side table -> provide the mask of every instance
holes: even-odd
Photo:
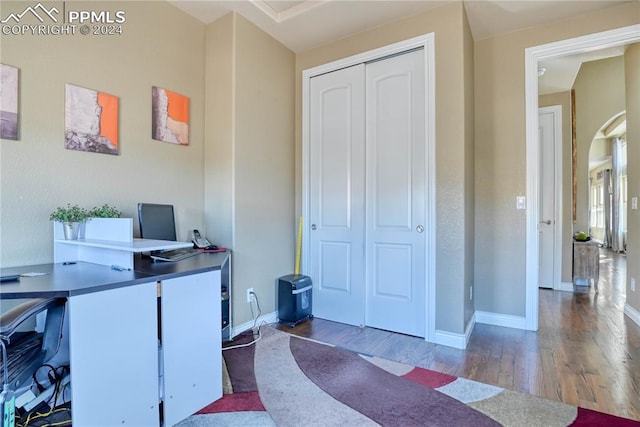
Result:
[[[598,243],[591,241],[573,241],[573,284],[579,286],[590,286],[591,281],[593,281],[596,294],[598,291],[599,269],[599,248]]]

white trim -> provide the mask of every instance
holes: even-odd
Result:
[[[476,311],[475,314],[477,323],[492,325],[497,326],[513,328],[518,329],[525,329],[526,318],[519,316],[507,315],[498,313],[494,313],[481,311]]]
[[[465,334],[457,334],[445,331],[436,330],[434,335],[435,337],[433,343],[459,349],[466,349],[467,340]]]
[[[554,168],[555,180],[554,185],[555,189],[554,194],[554,202],[555,206],[554,213],[554,233],[553,237],[554,241],[553,278],[553,290],[561,290],[562,245],[563,219],[563,163],[562,148],[564,143],[562,129],[562,105],[554,105],[539,108],[539,113],[550,113],[553,115],[554,127]]]
[[[442,345],[448,346],[460,349],[466,349],[472,333],[476,323],[476,315],[475,312],[467,325],[464,335],[439,330],[435,332],[435,338],[433,342],[437,344]]]
[[[558,288],[559,291],[574,292],[574,284],[571,282],[561,282],[559,289]]]
[[[276,310],[274,312],[263,315],[259,317],[255,323],[255,325],[259,327],[262,323],[270,324],[278,322],[278,314]],[[240,334],[253,328],[254,326],[254,322],[255,321],[251,320],[240,325],[232,327],[231,334],[232,338]]]
[[[435,267],[435,233],[436,229],[435,214],[436,177],[435,144],[436,139],[435,122],[435,39],[434,32],[403,41],[352,56],[304,70],[302,74],[302,217],[309,218],[309,198],[310,124],[309,110],[310,96],[310,78],[340,69],[418,48],[424,48],[425,66],[425,114],[426,162],[425,187],[427,191],[426,210],[427,210],[425,262],[426,274],[426,315],[425,341],[436,342],[436,332],[435,328],[436,312]],[[308,228],[303,227],[302,274],[308,274],[310,246]]]
[[[325,3],[330,0],[323,0],[305,1],[281,12],[277,12],[263,0],[248,0],[257,8],[276,23],[281,23],[295,17],[303,14]]]
[[[640,326],[640,312],[636,310],[628,304],[625,304],[624,310],[624,314],[626,314],[636,325]]]
[[[538,330],[538,264],[539,260],[538,223],[538,181],[539,173],[538,144],[538,62],[545,59],[585,52],[628,44],[640,41],[640,24],[533,47],[525,48],[525,97],[526,131],[526,184],[528,200],[526,214],[526,254],[525,273],[526,293],[525,316],[525,330]]]

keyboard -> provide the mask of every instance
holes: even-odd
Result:
[[[151,258],[155,260],[166,261],[179,261],[202,253],[196,249],[192,248],[185,248],[183,249],[179,249],[167,251],[155,254],[151,254]]]

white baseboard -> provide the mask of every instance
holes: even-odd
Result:
[[[625,314],[635,323],[639,326],[640,326],[640,312],[631,307],[629,304],[625,304],[624,310],[624,314]]]
[[[460,349],[466,349],[468,343],[472,332],[476,322],[474,313],[471,319],[467,326],[464,334],[457,334],[445,331],[436,330],[434,343],[436,344],[443,345]]]
[[[490,325],[508,327],[518,329],[526,329],[525,324],[526,326],[525,318],[523,317],[494,313],[479,311],[475,311],[475,318],[477,323],[488,324]]]
[[[443,345],[460,349],[466,349],[466,340],[464,334],[457,334],[445,331],[436,330],[434,343],[436,344]]]
[[[253,328],[254,324],[254,321],[249,321],[242,324],[232,327],[231,336],[232,338],[248,330]],[[278,321],[277,311],[263,315],[259,317],[255,323],[258,326],[262,324],[263,322],[268,324],[275,323]]]
[[[574,292],[574,286],[573,282],[561,282],[560,286],[559,291]]]

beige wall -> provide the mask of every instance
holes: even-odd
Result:
[[[574,82],[576,110],[577,173],[577,218],[574,230],[587,231],[589,227],[588,215],[589,203],[589,154],[592,142],[598,131],[605,123],[625,110],[625,83],[624,56],[620,56],[601,60],[583,63]]]
[[[108,36],[80,35],[24,36],[1,36],[0,62],[20,69],[20,141],[0,141],[1,230],[0,263],[3,267],[51,262],[53,258],[52,226],[47,217],[57,206],[77,203],[88,208],[105,203],[115,205],[137,224],[136,203],[141,202],[170,203],[175,205],[179,240],[189,240],[189,229],[203,227],[204,69],[204,25],[165,2],[72,2],[75,9],[125,11],[124,35]],[[106,92],[119,97],[119,132],[120,152],[118,156],[68,150],[64,149],[64,96],[66,83]],[[159,86],[187,96],[190,100],[190,146],[184,147],[151,139],[151,86]],[[24,10],[26,2],[2,2],[2,15]]]
[[[469,52],[468,40],[465,48],[465,17],[462,2],[451,4],[414,16],[369,30],[296,56],[296,210],[301,213],[301,118],[302,110],[301,84],[302,70],[424,34],[435,32],[436,80],[436,184],[437,188],[436,283],[436,303],[441,309],[437,312],[436,329],[462,334],[465,327],[465,275],[473,260],[467,259],[465,248],[473,238],[466,235],[466,212],[473,207],[465,206],[466,192],[471,191],[466,188],[466,145],[471,137],[465,133],[466,121],[474,118],[465,116],[465,112],[473,113],[465,104],[469,95],[465,93],[465,82],[468,88],[468,72],[465,68],[465,57]]]
[[[526,236],[525,210],[515,210],[515,196],[526,195],[525,112],[524,48],[640,23],[640,3],[634,2],[533,28],[483,40],[475,40],[475,94],[476,192],[475,197],[476,221],[475,284],[477,297],[475,303],[476,310],[518,316],[525,316],[525,256]]]
[[[206,114],[211,121],[206,133],[206,211],[209,233],[220,233],[223,242],[233,248],[233,327],[252,320],[250,308],[246,300],[246,290],[254,287],[263,315],[275,312],[275,284],[278,277],[293,273],[295,244],[294,192],[294,53],[239,15],[230,14],[207,26],[207,80],[208,100],[212,108]]]
[[[605,138],[597,138],[592,141],[591,146],[589,152],[589,159],[593,161],[594,160],[601,160],[607,157],[612,157],[612,140]]]
[[[562,109],[562,203],[562,234],[561,238],[563,243],[562,247],[561,270],[561,282],[572,283],[572,235],[573,225],[571,204],[572,198],[572,141],[571,118],[571,98],[570,91],[539,96],[539,107],[544,107],[560,105]]]
[[[110,202],[137,222],[136,206],[137,202],[174,203],[179,240],[189,240],[191,228],[203,229],[212,241],[234,249],[234,325],[250,321],[252,316],[245,298],[246,288],[255,287],[264,314],[275,311],[275,278],[293,272],[295,242],[293,141],[294,54],[244,19],[230,14],[208,27],[165,2],[73,2],[74,8],[90,10],[125,10],[126,20],[123,36],[2,36],[1,62],[20,68],[20,141],[4,141],[0,144],[1,180],[1,232],[0,259],[2,267],[52,262],[52,230],[48,215],[57,206],[68,202],[90,207]],[[66,82],[119,96],[120,113],[120,155],[112,156],[64,149],[64,86]],[[190,146],[183,147],[151,139],[151,87],[156,85],[190,97]],[[24,3],[2,2],[2,14],[24,10]]]
[[[474,258],[475,236],[475,194],[474,190],[475,168],[474,119],[474,42],[465,11],[463,24],[464,68],[464,117],[463,121],[465,130],[464,156],[464,172],[465,188],[464,192],[465,216],[465,256],[464,267],[465,271],[464,288],[462,295],[464,307],[464,324],[466,328],[475,313],[475,308],[470,290],[474,283]]]
[[[204,163],[204,202],[206,226],[206,234],[212,242],[216,242],[225,247],[233,248],[233,183],[234,163],[233,158],[235,95],[234,40],[235,14],[229,14],[206,27],[206,64],[205,69],[206,103]]]
[[[627,49],[624,56],[625,66],[625,79],[626,93],[628,168],[628,201],[632,197],[640,197],[640,43],[636,43]],[[626,304],[640,313],[640,210],[631,210],[629,202],[628,219],[627,275]],[[630,283],[632,276],[635,280],[636,284],[635,292],[631,290]]]

